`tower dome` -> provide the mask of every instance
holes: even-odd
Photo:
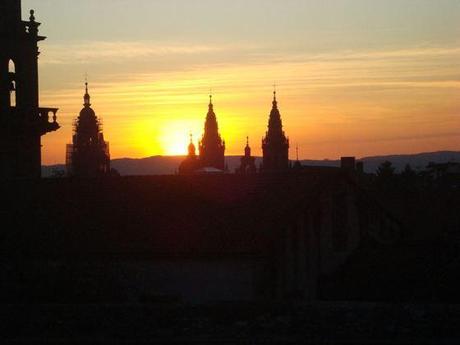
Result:
[[[101,123],[96,115],[95,111],[91,108],[90,97],[88,90],[88,84],[86,81],[85,85],[84,106],[75,122],[73,140],[72,144],[68,145],[67,160],[67,169],[70,175],[82,177],[93,177],[108,174],[110,171],[110,164],[109,145],[104,139]]]

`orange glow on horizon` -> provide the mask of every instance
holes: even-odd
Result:
[[[226,155],[242,155],[246,139],[249,135],[253,154],[261,156],[261,140],[266,130],[271,105],[273,80],[277,80],[279,105],[285,130],[291,141],[291,158],[295,158],[295,145],[299,145],[301,159],[334,159],[348,155],[360,157],[374,155],[444,150],[458,150],[460,146],[460,102],[459,98],[460,82],[453,80],[425,80],[425,66],[429,63],[435,65],[445,58],[460,60],[460,49],[445,51],[408,51],[356,55],[340,61],[334,56],[311,61],[273,62],[250,65],[219,65],[207,68],[176,72],[162,72],[90,82],[90,92],[94,111],[104,122],[104,135],[110,146],[112,158],[130,157],[135,158],[157,155],[186,155],[190,131],[196,145],[202,134],[208,103],[208,91],[211,85],[215,92],[214,102],[221,135],[226,142]],[[41,105],[59,105],[58,120],[63,128],[44,137],[43,162],[47,164],[64,163],[65,144],[69,142],[72,134],[71,124],[81,109],[83,89],[83,83],[67,89],[45,89],[41,95]],[[443,76],[451,73],[455,67],[445,64],[437,68]]]

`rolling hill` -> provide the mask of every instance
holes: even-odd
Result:
[[[139,159],[124,158],[111,160],[112,167],[118,171],[122,176],[138,175],[159,175],[176,174],[180,162],[185,158],[182,156],[155,156]],[[442,151],[437,152],[401,155],[393,155],[366,157],[359,159],[364,162],[365,171],[369,173],[373,173],[381,163],[387,160],[393,163],[397,170],[403,170],[406,164],[410,164],[412,168],[420,170],[426,167],[430,162],[441,163],[451,161],[460,162],[460,152],[454,151]],[[340,160],[302,160],[302,165],[340,167]],[[65,170],[65,165],[42,166],[43,177],[48,177],[52,176],[54,171],[61,171]],[[226,162],[230,171],[233,172],[239,166],[240,160],[240,156],[226,156]],[[261,162],[261,157],[256,157],[256,163],[258,167]]]

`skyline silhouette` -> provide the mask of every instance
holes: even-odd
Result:
[[[114,158],[186,154],[190,131],[196,139],[202,136],[202,105],[211,86],[219,106],[219,122],[222,137],[226,138],[227,154],[240,155],[247,135],[252,138],[254,156],[261,156],[260,139],[264,136],[267,107],[274,80],[279,85],[278,92],[283,101],[284,123],[292,141],[299,144],[301,158],[319,159],[353,155],[359,156],[453,150],[460,146],[458,117],[460,106],[458,95],[459,45],[459,3],[455,1],[419,1],[416,8],[409,2],[372,4],[362,1],[329,1],[325,3],[294,1],[284,4],[273,2],[237,2],[232,3],[200,1],[192,6],[178,1],[164,3],[136,0],[137,6],[126,7],[122,3],[81,1],[77,3],[27,0],[23,4],[23,13],[33,7],[44,24],[40,29],[50,37],[40,48],[41,104],[59,104],[61,131],[45,138],[43,156],[45,164],[64,163],[65,153],[62,147],[71,135],[73,118],[79,113],[81,86],[84,76],[88,72],[94,95],[99,101],[94,110],[103,115],[106,136],[111,139],[111,153]],[[290,157],[295,160],[295,150],[291,149]]]
[[[42,9],[21,17],[21,0],[0,0],[0,183],[3,201],[0,240],[0,313],[3,317],[0,338],[5,343],[240,343],[415,343],[438,344],[460,340],[460,150],[418,155],[356,158],[376,150],[414,150],[450,146],[458,149],[458,62],[447,63],[460,50],[426,46],[418,50],[382,50],[359,57],[362,51],[349,41],[349,53],[326,52],[328,63],[310,50],[294,55],[292,38],[281,40],[290,30],[308,28],[308,19],[316,20],[310,28],[343,26],[345,36],[353,33],[343,20],[351,11],[371,35],[387,30],[378,20],[414,24],[433,15],[438,18],[453,2],[442,0],[436,13],[426,0],[419,0],[415,18],[407,5],[383,5],[365,0],[288,1],[281,5],[272,1],[253,0],[244,7],[242,0],[226,5],[222,0],[170,1],[132,0],[82,0],[72,6],[68,0],[41,0]],[[94,41],[90,62],[85,62],[85,44],[77,49],[68,39],[69,25],[96,40],[109,33],[114,42]],[[189,151],[187,156],[116,159],[119,155],[140,156],[140,150],[169,153]],[[136,43],[135,38],[163,33],[169,48]],[[47,31],[39,12],[51,13],[62,32]],[[191,45],[190,37],[200,38],[200,29],[222,40]],[[50,157],[57,159],[66,148],[66,166],[47,167]],[[70,91],[85,67],[85,83],[80,83],[78,98]],[[255,39],[277,45],[277,55],[256,44]],[[58,36],[56,42],[65,52],[46,45],[45,35]],[[337,160],[305,161],[303,157],[333,155]],[[153,34],[139,29],[136,23],[158,28]],[[208,102],[203,102],[203,87],[212,85]],[[437,24],[448,30],[453,14]],[[315,44],[332,43],[318,33]],[[247,33],[245,48],[236,36]],[[170,35],[184,35],[180,46]],[[238,44],[221,50],[230,41]],[[439,34],[429,26],[433,39]]]

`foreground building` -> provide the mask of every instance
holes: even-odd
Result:
[[[0,5],[0,178],[39,178],[41,174],[41,137],[46,134],[59,129],[56,116],[58,108],[43,108],[39,106],[38,55],[39,57],[38,43],[46,38],[38,34],[39,23],[35,21],[34,10],[30,11],[29,21],[21,21],[21,0],[1,0]]]
[[[333,169],[319,173],[314,172],[279,174],[131,177],[115,179],[52,180],[30,185],[18,183],[9,185],[2,194],[6,205],[0,252],[2,253],[0,295],[10,303],[17,302],[54,303],[190,303],[194,304],[233,301],[265,301],[292,300],[305,301],[319,299],[321,279],[337,271],[360,246],[370,243],[388,245],[398,240],[401,234],[400,225],[377,202],[358,187],[342,169]],[[16,195],[28,195],[25,199]]]
[[[67,145],[66,161],[67,171],[68,175],[79,177],[96,177],[106,175],[110,173],[110,163],[109,144],[104,139],[101,122],[97,117],[93,109],[91,108],[90,97],[88,90],[88,83],[85,83],[84,107],[81,111],[74,125],[74,132],[72,144]]]

